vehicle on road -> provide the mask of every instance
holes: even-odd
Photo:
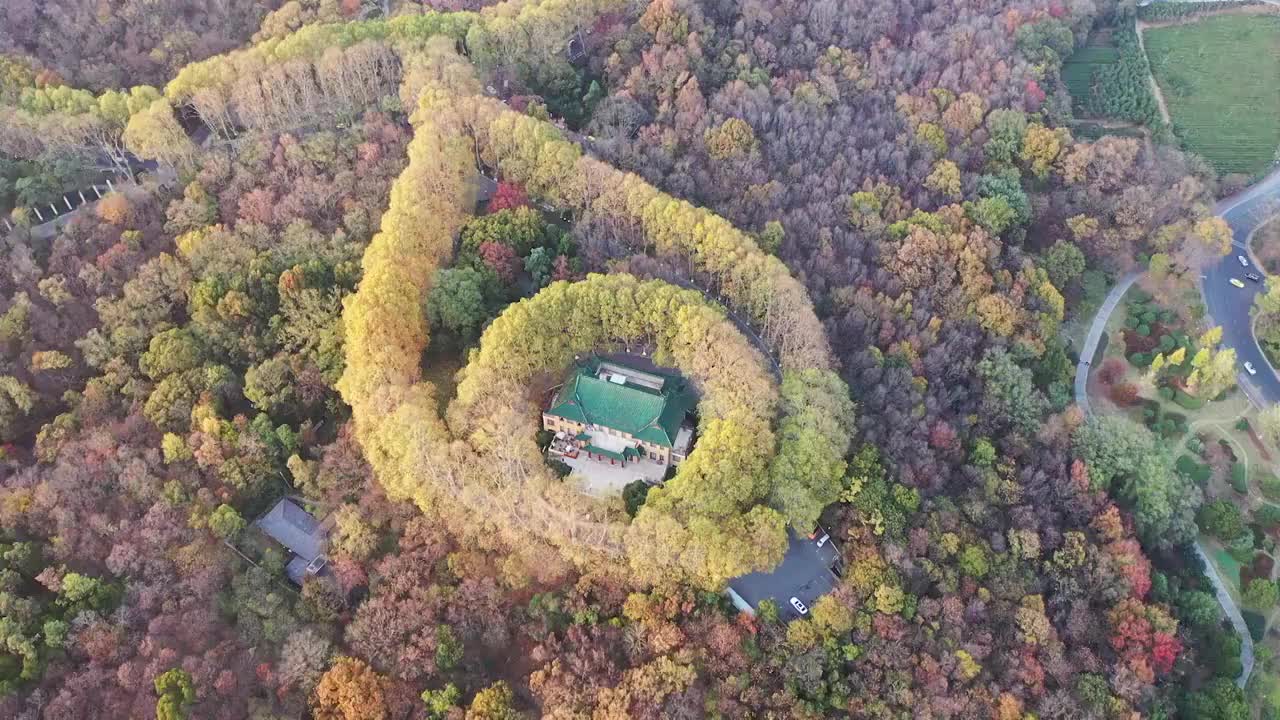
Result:
[[[1251,362],[1247,361],[1243,364],[1246,371],[1251,375],[1256,375],[1257,371]]]
[[[1249,267],[1249,262],[1245,256],[1241,255],[1237,256],[1237,258],[1240,263],[1242,267]]]
[[[1243,282],[1236,278],[1230,278],[1229,283],[1238,288],[1243,288],[1245,287]]]
[[[790,597],[790,603],[797,612],[801,615],[805,615],[809,612],[807,606],[796,597]]]
[[[1252,272],[1246,274],[1245,277],[1249,280],[1256,283],[1261,281],[1261,277],[1257,274]]]

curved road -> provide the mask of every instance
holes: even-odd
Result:
[[[1251,260],[1247,269],[1241,265],[1238,256],[1250,257],[1248,246],[1250,236],[1258,226],[1280,213],[1280,168],[1256,185],[1241,193],[1218,203],[1214,210],[1230,224],[1233,236],[1233,252],[1205,271],[1202,277],[1201,286],[1208,313],[1215,323],[1223,327],[1223,345],[1235,349],[1241,370],[1238,377],[1242,389],[1252,402],[1262,407],[1280,402],[1280,380],[1263,354],[1253,334],[1251,311],[1256,295],[1265,289],[1263,283],[1247,282],[1245,272],[1253,272],[1265,278],[1265,272]],[[1245,361],[1252,363],[1258,373],[1251,376],[1242,370]],[[1232,277],[1246,282],[1242,290],[1229,284]]]
[[[1086,415],[1091,413],[1087,390],[1088,371],[1110,316],[1125,293],[1141,275],[1137,271],[1122,277],[1108,294],[1095,316],[1080,352],[1074,384],[1074,395],[1076,403]]]
[[[1223,344],[1236,350],[1241,367],[1239,377],[1241,388],[1253,403],[1260,407],[1280,402],[1280,379],[1263,354],[1252,332],[1251,310],[1255,296],[1264,289],[1262,283],[1245,282],[1245,289],[1237,288],[1229,283],[1232,277],[1244,280],[1244,272],[1264,273],[1251,258],[1248,269],[1241,265],[1238,255],[1252,258],[1248,245],[1250,237],[1257,227],[1280,213],[1280,167],[1254,186],[1215,205],[1215,211],[1227,221],[1233,233],[1233,252],[1205,271],[1200,285],[1208,313],[1215,323],[1223,327]],[[1139,276],[1139,272],[1123,276],[1111,291],[1095,316],[1081,351],[1074,386],[1075,401],[1086,415],[1091,412],[1087,392],[1087,380],[1091,362],[1109,318],[1123,295]],[[1242,672],[1236,684],[1244,688],[1254,667],[1254,643],[1241,613],[1219,573],[1201,543],[1197,542],[1194,547],[1205,566],[1219,603],[1242,641],[1241,654]],[[1245,361],[1251,362],[1259,372],[1251,377],[1242,369]]]
[[[1139,277],[1141,273],[1131,273],[1121,278],[1111,291],[1095,316],[1081,351],[1074,384],[1074,395],[1076,403],[1086,415],[1091,413],[1087,391],[1087,380],[1091,361],[1110,316],[1125,293]],[[1242,673],[1237,679],[1237,685],[1242,688],[1246,685],[1254,665],[1254,643],[1239,608],[1234,601],[1216,567],[1211,561],[1201,542],[1197,541],[1194,546],[1206,569],[1206,574],[1214,588],[1216,598],[1241,639],[1241,653]],[[1231,262],[1239,263],[1233,256]]]

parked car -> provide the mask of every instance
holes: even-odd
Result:
[[[1246,371],[1251,375],[1256,375],[1256,370],[1252,363],[1247,361],[1243,364]]]
[[[1236,278],[1230,278],[1229,283],[1238,288],[1243,288],[1245,287],[1243,282]]]
[[[809,612],[807,606],[796,597],[790,597],[790,603],[800,615],[805,615]]]
[[[1245,277],[1249,280],[1256,283],[1261,281],[1261,277],[1258,274],[1250,272],[1251,273],[1247,273]]]
[[[1249,267],[1249,262],[1245,256],[1240,255],[1236,257],[1240,263],[1242,267]]]
[[[830,538],[829,534],[823,532],[816,540],[816,544],[818,547],[822,547],[828,542]]]

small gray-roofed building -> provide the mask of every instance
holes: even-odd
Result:
[[[291,499],[283,498],[255,523],[264,533],[288,549],[293,555],[286,567],[286,573],[292,581],[300,585],[307,575],[317,573],[324,567],[329,522],[321,522]]]

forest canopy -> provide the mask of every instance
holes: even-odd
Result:
[[[1091,413],[1074,392],[1080,339],[1113,283],[1136,272],[1146,293],[1115,336],[1138,374],[1184,411],[1232,395],[1234,356],[1217,331],[1196,330],[1200,271],[1231,251],[1232,227],[1213,213],[1217,177],[1159,136],[1083,138],[1061,68],[1097,29],[1133,25],[1133,7],[1113,2],[705,2],[697,0],[295,0],[267,3],[110,0],[96,5],[11,3],[0,9],[0,292],[0,715],[28,720],[85,717],[230,718],[807,717],[1067,718],[1268,716],[1273,661],[1259,639],[1255,687],[1236,684],[1277,596],[1265,511],[1249,520],[1215,485],[1227,451],[1166,441],[1186,418],[1102,367],[1108,404],[1134,403],[1129,415]],[[685,378],[696,395],[693,451],[677,466],[610,496],[587,495],[538,422],[551,390],[584,355],[635,351]],[[1197,551],[1202,528],[1237,566],[1250,636],[1235,633]],[[274,516],[319,534],[321,551],[271,535]],[[1133,36],[1119,35],[1128,58],[1110,88],[1144,73]],[[744,601],[745,576],[771,589]],[[1144,92],[1131,116],[1152,114]]]

